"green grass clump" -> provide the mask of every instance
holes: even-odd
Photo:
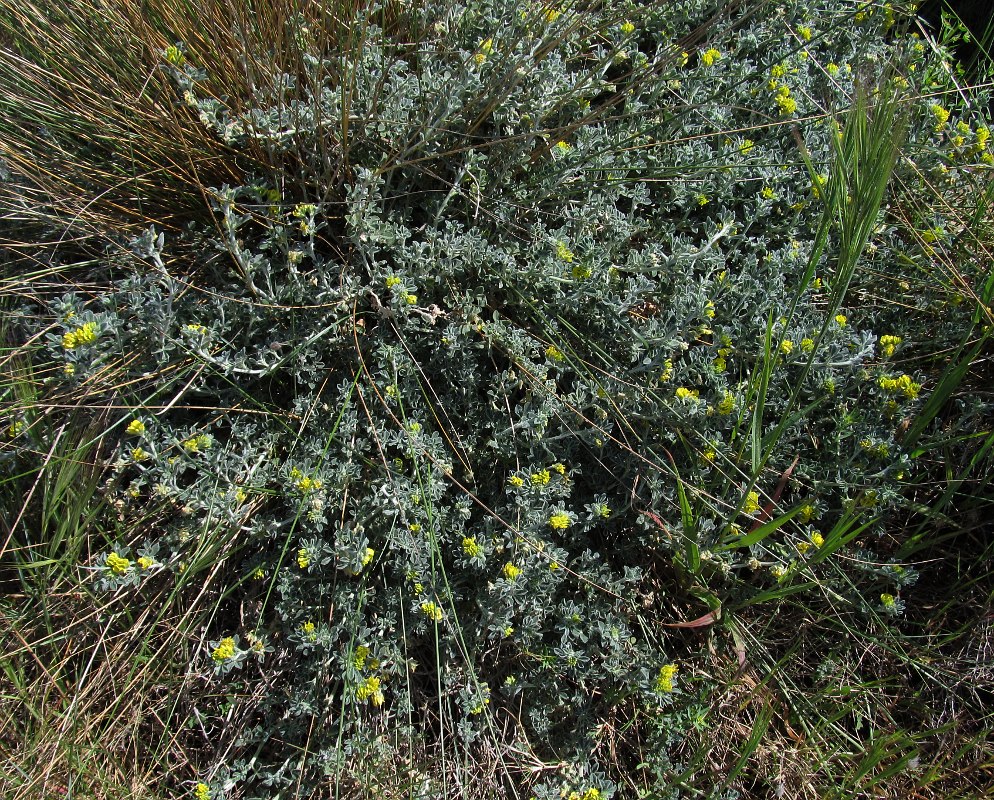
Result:
[[[917,790],[950,797],[950,780],[983,785],[984,699],[971,691],[987,635],[975,610],[990,600],[990,576],[957,576],[954,549],[981,560],[992,438],[985,373],[991,327],[989,144],[983,88],[959,87],[939,45],[912,35],[906,8],[842,2],[710,6],[690,0],[649,7],[485,3],[443,6],[150,3],[140,15],[126,4],[66,2],[46,9],[0,7],[0,73],[14,89],[3,114],[4,459],[2,576],[5,588],[4,778],[12,796],[327,797],[852,797]]]

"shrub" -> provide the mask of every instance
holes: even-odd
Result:
[[[660,795],[682,769],[671,748],[695,723],[694,648],[666,625],[702,615],[701,622],[795,592],[824,593],[862,617],[899,613],[916,571],[873,544],[888,515],[909,502],[901,487],[914,468],[901,428],[929,400],[930,377],[901,357],[919,333],[848,303],[858,264],[882,264],[913,247],[908,228],[880,209],[905,128],[916,156],[972,173],[988,158],[979,128],[947,137],[952,120],[921,99],[911,39],[885,40],[897,11],[874,12],[853,3],[785,4],[766,16],[733,9],[701,29],[708,5],[691,1],[653,6],[557,7],[516,3],[357,8],[348,32],[298,15],[280,19],[276,34],[300,58],[234,97],[213,89],[209,41],[163,48],[157,77],[168,76],[173,115],[240,166],[245,180],[206,187],[213,223],[194,213],[187,225],[108,244],[93,277],[103,285],[23,307],[22,326],[44,344],[35,355],[55,368],[50,391],[96,399],[121,410],[107,437],[118,443],[105,489],[129,534],[92,560],[97,582],[127,605],[148,582],[185,582],[216,568],[220,602],[192,664],[237,711],[234,726],[219,703],[210,722],[218,760],[202,767],[219,793],[234,786],[249,797],[304,796],[355,780],[355,755],[404,760],[412,749],[501,760],[508,785],[526,785],[537,798]],[[527,760],[510,751],[565,765],[550,778],[528,779]],[[605,754],[602,733],[625,719],[622,746]],[[426,797],[454,766],[443,764],[419,789]],[[951,339],[968,323],[948,318]]]

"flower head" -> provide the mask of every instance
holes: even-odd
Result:
[[[701,55],[701,61],[705,66],[710,67],[723,56],[720,51],[714,48],[710,48]]]
[[[550,516],[549,521],[550,527],[557,530],[565,530],[571,523],[570,517],[565,513],[559,512]]]
[[[131,561],[115,552],[111,552],[106,559],[106,566],[112,574],[120,576],[125,574],[131,568]]]
[[[236,654],[236,649],[235,642],[233,637],[224,637],[214,649],[211,655],[214,662],[219,663],[223,663],[233,658]]]
[[[675,679],[678,672],[678,666],[675,664],[667,664],[660,668],[654,686],[656,692],[662,694],[667,694],[673,692],[675,687]]]

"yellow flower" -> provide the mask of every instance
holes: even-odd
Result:
[[[145,460],[149,458],[149,453],[139,446],[131,450],[131,455],[132,459],[136,462],[140,462]]]
[[[811,534],[810,538],[811,542],[816,548],[820,548],[824,543],[824,538],[821,533],[816,531]]]
[[[147,570],[151,568],[155,563],[154,559],[146,556],[141,556],[137,561],[139,567],[143,570]]]
[[[792,353],[794,348],[794,344],[790,339],[786,339],[781,342],[779,349],[783,355],[788,355]]]
[[[756,513],[760,509],[758,492],[752,491],[747,494],[745,503],[743,507],[743,512],[750,515]]]
[[[532,486],[546,486],[550,481],[551,477],[548,469],[544,469],[539,472],[531,474],[530,479]]]
[[[656,692],[661,694],[665,694],[673,692],[675,687],[675,679],[678,672],[678,666],[675,664],[668,664],[661,667],[657,676],[654,687]]]
[[[699,390],[692,390],[685,387],[678,387],[675,392],[675,396],[679,399],[685,401],[699,400]]]
[[[806,26],[800,26],[798,29],[798,34],[806,41],[810,41],[813,34],[811,28]]]
[[[126,429],[126,433],[134,435],[140,435],[144,434],[146,427],[143,422],[137,419],[131,421]]]
[[[515,488],[519,488],[524,485],[524,479],[517,475],[513,475],[508,479],[508,483]]]
[[[561,11],[551,8],[545,10],[543,17],[547,24],[551,24],[555,22],[561,14]]]
[[[550,527],[557,530],[564,530],[571,524],[571,520],[567,514],[560,512],[550,516],[549,521]]]
[[[401,279],[399,277],[392,275],[386,277],[385,282],[385,286],[389,289],[401,283]]]
[[[514,582],[521,573],[521,569],[511,562],[507,562],[502,569],[502,573],[505,579]]]
[[[734,395],[726,391],[722,399],[718,405],[717,408],[718,413],[723,416],[728,416],[733,412],[735,403]]]
[[[404,297],[406,304],[411,305],[415,305],[418,301],[418,296],[414,294],[408,294]]]
[[[235,643],[233,637],[225,637],[219,643],[212,652],[211,656],[214,661],[218,663],[224,662],[234,657],[236,653]]]
[[[882,605],[886,608],[893,608],[896,602],[895,597],[891,594],[885,593],[880,595],[880,600]]]
[[[211,792],[209,786],[202,782],[198,782],[194,788],[193,793],[195,800],[210,800],[211,796]]]
[[[710,67],[723,56],[720,51],[714,48],[710,48],[701,55],[701,61],[705,66]]]
[[[465,555],[470,558],[475,558],[481,556],[483,553],[483,549],[477,542],[475,537],[464,537],[462,541],[462,547]]]
[[[761,195],[764,199],[772,201],[772,200],[776,199],[776,195],[773,189],[767,186],[761,190]]]
[[[826,66],[826,71],[830,76],[834,77],[838,75],[839,71],[839,67],[837,64],[829,62]]]
[[[203,450],[211,449],[212,444],[212,440],[210,436],[206,434],[199,434],[188,439],[182,442],[183,448],[189,453],[197,453]]]
[[[894,353],[898,345],[902,342],[901,336],[887,335],[880,336],[881,351],[884,357],[891,357]]]
[[[106,567],[115,575],[124,575],[130,569],[131,561],[115,552],[111,552],[106,559]]]
[[[425,617],[435,622],[441,622],[444,616],[442,609],[439,605],[432,601],[425,601],[420,604],[420,610]]]
[[[935,130],[937,131],[942,129],[947,122],[950,116],[950,111],[938,104],[933,104],[930,109],[935,119]]]
[[[92,321],[86,323],[72,331],[65,333],[62,339],[62,344],[65,349],[69,350],[78,347],[91,344],[98,338],[98,327],[96,322]]]
[[[801,349],[804,353],[810,353],[814,348],[814,341],[810,338],[803,338],[800,343]]]
[[[625,35],[631,35],[635,30],[635,25],[629,21],[625,21],[620,27],[621,32]]]
[[[300,569],[306,569],[311,562],[311,557],[307,548],[299,548],[297,555],[297,564]]]
[[[839,314],[834,317],[835,321],[840,328],[846,327],[847,323],[847,316]]]
[[[300,626],[300,631],[306,639],[309,642],[313,643],[317,641],[316,625],[311,621],[307,621]]]
[[[364,552],[361,564],[364,567],[368,565],[372,561],[375,556],[375,551],[372,547],[367,547]]]
[[[550,345],[545,351],[545,355],[551,360],[558,362],[564,361],[564,356],[560,350],[556,347],[554,345]]]
[[[558,241],[556,244],[556,256],[564,262],[571,263],[574,259],[574,254],[563,241]]]
[[[356,699],[360,702],[364,702],[368,700],[373,704],[378,706],[382,704],[383,698],[380,678],[373,676],[369,676],[356,690]]]

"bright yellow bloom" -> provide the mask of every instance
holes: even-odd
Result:
[[[705,66],[710,67],[723,56],[720,51],[714,48],[710,48],[701,55],[701,61]]]
[[[756,513],[760,509],[758,492],[752,491],[748,493],[743,509],[743,512],[750,515]]]
[[[846,327],[847,323],[847,316],[839,314],[834,317],[835,321],[840,328]]]
[[[678,666],[675,664],[667,664],[660,668],[654,687],[656,692],[661,694],[665,694],[673,692],[675,685],[675,679],[678,672]]]
[[[574,259],[574,254],[563,241],[558,241],[556,244],[556,256],[564,262],[571,263]]]
[[[463,553],[470,558],[475,558],[481,556],[483,553],[483,549],[477,542],[475,537],[464,537],[462,541]]]
[[[521,573],[521,569],[511,562],[507,562],[502,569],[502,576],[509,581],[515,581]]]
[[[435,622],[440,622],[444,616],[442,609],[439,605],[432,601],[426,601],[421,603],[420,608],[421,612],[429,619]]]
[[[800,26],[798,29],[798,34],[806,41],[810,41],[813,34],[811,28],[806,26]]]
[[[548,469],[544,469],[539,472],[531,474],[530,479],[532,486],[546,486],[550,481],[551,477]]]
[[[202,782],[198,782],[194,788],[193,793],[195,800],[210,800],[211,796],[211,792],[209,786]]]
[[[134,435],[143,435],[147,427],[139,420],[136,419],[131,421],[126,429],[126,433]]]
[[[115,575],[124,575],[130,569],[131,561],[115,552],[111,552],[107,557],[106,562],[106,567]]]
[[[811,542],[816,548],[820,548],[824,543],[824,538],[821,533],[816,531],[811,534],[810,538]]]
[[[136,462],[140,462],[148,459],[150,454],[141,447],[137,447],[131,450],[131,455],[132,459]]]
[[[572,523],[568,515],[564,513],[557,513],[550,516],[549,522],[550,527],[557,530],[564,530]]]
[[[297,563],[299,568],[306,569],[311,562],[311,557],[307,548],[299,548],[297,555]]]
[[[508,483],[515,488],[519,488],[524,485],[524,479],[517,475],[513,475],[508,479]]]
[[[699,400],[699,390],[692,390],[685,387],[678,387],[675,392],[675,396],[679,399],[684,401]]]
[[[886,357],[892,357],[897,347],[902,341],[902,337],[893,335],[884,335],[880,337],[881,353]]]
[[[224,637],[213,651],[211,656],[214,661],[218,663],[224,662],[234,657],[236,653],[235,643],[233,637]]]
[[[62,344],[65,349],[69,350],[78,347],[91,344],[97,340],[98,336],[98,327],[96,322],[92,321],[86,323],[72,331],[65,333],[62,339]]]

